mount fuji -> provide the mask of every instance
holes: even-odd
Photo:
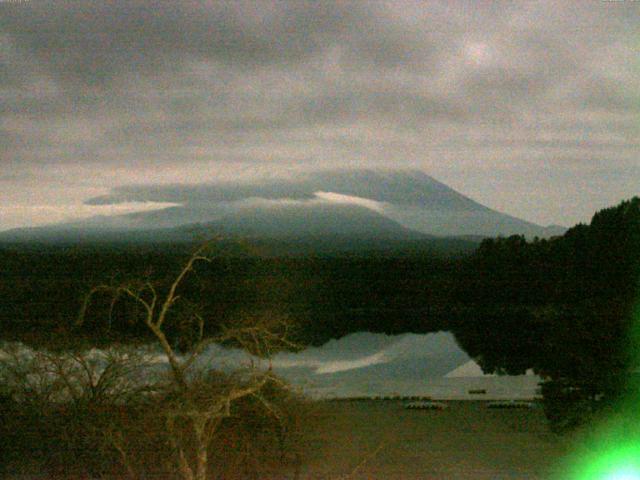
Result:
[[[544,227],[497,211],[482,205],[418,170],[345,170],[309,172],[289,177],[192,185],[179,184],[146,186],[142,185],[124,186],[113,189],[109,194],[86,200],[87,205],[102,206],[133,202],[160,202],[173,205],[163,209],[109,216],[98,216],[76,221],[33,228],[10,230],[0,233],[0,240],[9,241],[129,238],[140,241],[180,241],[193,234],[194,225],[206,231],[247,238],[279,240],[370,241],[379,243],[416,241],[441,237],[462,237],[477,238],[521,234],[531,238],[537,236],[543,238],[564,233],[562,227]]]

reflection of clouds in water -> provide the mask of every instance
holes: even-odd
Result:
[[[272,361],[274,368],[279,369],[285,369],[299,367],[304,367],[313,369],[315,374],[327,374],[362,368],[387,362],[389,359],[385,352],[383,351],[360,358],[351,360],[342,360],[303,358],[298,358],[292,357],[279,359],[277,357]]]
[[[459,362],[454,367],[465,362],[469,358],[459,349],[450,333],[422,334],[406,334],[394,336],[364,332],[359,332],[329,342],[319,347],[313,347],[297,352],[282,352],[274,356],[270,361],[254,357],[242,350],[214,345],[208,346],[194,364],[195,371],[205,371],[213,369],[228,371],[249,367],[266,368],[270,366],[294,386],[314,396],[334,396],[336,391],[349,392],[364,381],[370,390],[382,391],[386,389],[385,385],[398,381],[400,377],[406,377],[404,381],[412,382],[437,375],[442,368],[443,359],[447,359],[445,363]],[[168,366],[167,359],[162,351],[154,345],[148,345],[129,350],[141,367],[139,379],[142,383],[151,382],[159,375],[167,374]],[[98,374],[106,367],[110,351],[93,348],[84,352],[85,358],[90,361]],[[21,344],[4,344],[8,349],[12,349],[16,356],[27,360],[34,357],[35,351]],[[416,365],[419,365],[419,380],[416,376]],[[120,355],[128,355],[125,349]],[[367,369],[376,368],[376,373]]]
[[[328,342],[320,347],[311,347],[300,352],[282,352],[270,360],[275,372],[291,384],[293,389],[315,398],[362,396],[424,395],[445,399],[470,399],[469,390],[485,389],[495,399],[534,398],[539,378],[531,374],[517,377],[482,375],[480,369],[457,345],[452,335],[448,333],[424,334],[407,334],[391,336],[361,332]],[[110,350],[93,349],[83,352],[97,375],[104,371],[109,357],[115,351],[136,361],[139,368],[127,379],[136,385],[148,385],[166,377],[169,367],[164,353],[154,345]],[[210,345],[196,361],[194,373],[212,370],[231,371],[248,367],[269,368],[269,361],[258,359],[239,349]],[[37,352],[21,344],[0,344],[0,360],[8,353],[28,369],[29,361],[35,358]]]
[[[385,352],[381,352],[358,360],[346,361],[330,361],[320,366],[316,369],[316,373],[321,374],[335,373],[355,369],[362,368],[378,364],[387,362],[388,360],[385,355]]]
[[[333,373],[386,363],[399,359],[428,357],[433,354],[457,350],[450,334],[431,334],[423,335],[407,334],[395,336],[359,332],[329,342],[319,347],[313,347],[297,352],[282,352],[274,356],[270,362],[275,369],[285,369],[303,367],[312,369],[319,374]],[[268,361],[253,356],[239,349],[229,348],[218,345],[209,345],[199,357],[196,364],[199,368],[237,368],[250,364],[266,366]],[[167,364],[166,357],[162,351],[153,345],[136,347],[135,354],[147,365]],[[6,351],[10,351],[19,357],[32,358],[35,352],[30,348],[18,343],[12,343],[0,348],[0,358],[7,357]],[[105,363],[110,351],[94,348],[83,352],[86,358],[99,363]]]
[[[360,332],[343,337],[338,340],[333,340],[320,347],[310,348],[297,353],[282,353],[275,356],[272,363],[275,368],[284,369],[303,367],[313,369],[313,373],[320,374],[327,374],[359,369],[404,360],[423,359],[428,367],[429,358],[438,355],[457,355],[460,351],[451,334],[441,332],[433,334],[405,334],[393,336],[364,332]]]

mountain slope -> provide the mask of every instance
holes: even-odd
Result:
[[[232,204],[258,203],[257,198],[269,203],[284,201],[296,201],[303,205],[321,201],[332,203],[349,203],[362,205],[379,213],[407,228],[431,235],[446,236],[490,236],[522,234],[528,237],[547,237],[563,233],[563,227],[544,227],[495,211],[476,202],[420,171],[414,170],[334,170],[311,172],[292,179],[269,179],[247,183],[224,183],[197,186],[175,185],[149,187],[139,186],[120,187],[111,194],[89,200],[90,204],[105,204],[134,201],[158,201],[182,203],[186,213],[208,208],[212,221],[219,210],[233,208]]]
[[[128,186],[116,188],[110,194],[90,199],[86,203],[93,205],[106,205],[127,202],[170,202],[180,205],[163,209],[109,217],[97,217],[63,225],[2,233],[0,239],[12,239],[85,234],[90,232],[141,231],[161,228],[168,229],[194,224],[206,224],[211,228],[232,235],[278,238],[329,237],[333,236],[401,240],[421,238],[425,236],[471,236],[480,237],[519,234],[544,237],[562,233],[562,228],[546,228],[493,210],[478,203],[419,171],[332,170],[307,173],[293,178],[254,180],[247,182],[225,182],[203,185]]]

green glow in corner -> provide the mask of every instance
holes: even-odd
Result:
[[[628,385],[628,395],[619,401],[617,411],[595,428],[589,436],[584,438],[580,445],[567,460],[566,467],[558,480],[640,480],[640,386],[637,378],[631,379],[633,383]],[[630,356],[636,365],[640,365],[640,302],[634,310],[632,329],[630,333]]]
[[[595,453],[594,458],[587,458],[584,464],[575,469],[568,478],[578,480],[640,480],[640,443],[635,442],[630,445],[626,445],[619,448],[614,447],[609,451],[602,453]]]
[[[556,480],[640,480],[640,427],[637,416],[638,412],[626,407],[623,412],[619,413],[616,417],[603,424],[588,438],[584,438],[580,445],[567,460],[561,474]]]
[[[618,471],[606,476],[606,480],[640,480],[640,474],[637,469],[633,468],[628,470],[622,470]]]

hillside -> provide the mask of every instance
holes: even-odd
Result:
[[[424,238],[428,236],[451,237],[480,237],[519,234],[532,238],[536,236],[543,238],[563,233],[562,227],[543,227],[493,210],[478,203],[420,171],[412,170],[333,170],[307,173],[288,178],[270,178],[196,185],[125,186],[114,189],[110,194],[89,199],[86,203],[92,205],[108,205],[129,202],[168,202],[178,205],[164,209],[107,217],[103,216],[65,224],[1,232],[0,240],[72,240],[77,237],[98,236],[112,232],[129,233],[162,229],[182,228],[193,224],[205,225],[211,230],[230,235],[273,238],[340,237],[363,239],[403,240]],[[166,232],[174,240],[181,234]]]

